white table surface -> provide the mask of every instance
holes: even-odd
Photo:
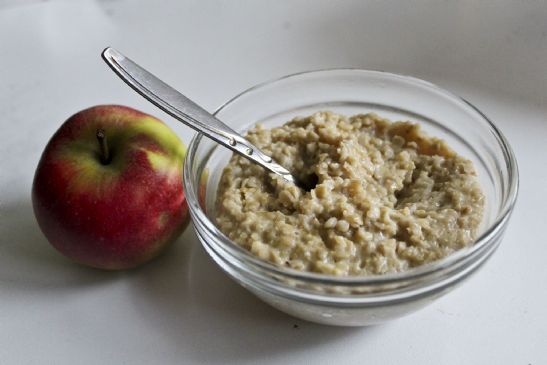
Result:
[[[547,3],[543,1],[415,1],[283,1],[52,1],[0,0],[0,364],[242,364],[249,363],[380,364],[547,364],[547,212]],[[37,227],[31,208],[30,191],[34,170],[48,138],[69,115],[83,108],[102,103],[122,103],[162,117],[188,142],[193,132],[155,109],[116,78],[98,56],[106,45],[114,45],[211,110],[236,93],[263,80],[302,70],[346,66],[386,70],[412,75],[432,81],[471,100],[498,124],[513,146],[520,166],[521,187],[519,200],[502,245],[485,267],[464,285],[423,310],[394,322],[369,328],[340,328],[321,326],[294,319],[267,306],[226,277],[205,254],[190,228],[163,257],[137,270],[117,273],[102,272],[74,265],[51,248]]]

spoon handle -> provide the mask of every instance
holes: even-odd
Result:
[[[279,175],[291,182],[295,182],[290,172],[274,161],[259,149],[214,116],[140,66],[111,47],[107,47],[101,55],[105,61],[118,76],[132,88],[155,105],[176,119],[228,148],[257,163],[270,171]]]

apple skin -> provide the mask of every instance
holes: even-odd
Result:
[[[98,268],[115,270],[135,267],[150,260],[159,254],[180,235],[189,222],[189,214],[182,184],[182,170],[185,148],[174,132],[158,119],[131,108],[117,105],[99,105],[79,112],[68,119],[53,136],[45,148],[37,168],[32,189],[32,200],[35,215],[42,231],[51,244],[59,251],[76,262]],[[101,151],[96,131],[102,128],[105,132],[111,158],[108,164],[101,163]]]

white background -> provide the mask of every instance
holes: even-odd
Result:
[[[193,364],[295,363],[474,364],[547,364],[547,212],[547,3],[543,1],[232,1],[56,1],[0,0],[0,364]],[[105,46],[113,45],[211,110],[241,90],[267,79],[302,70],[347,66],[391,71],[423,78],[455,92],[473,102],[498,124],[513,146],[520,166],[521,187],[519,199],[503,244],[483,269],[463,286],[418,313],[384,325],[367,328],[338,328],[321,326],[297,320],[268,307],[227,278],[204,253],[190,228],[163,257],[137,270],[117,273],[103,272],[74,265],[51,248],[37,227],[30,203],[32,177],[40,155],[50,136],[67,117],[84,107],[105,103],[121,103],[162,117],[188,143],[192,132],[157,110],[119,81],[98,56]]]

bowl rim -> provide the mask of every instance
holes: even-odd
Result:
[[[281,267],[257,257],[227,237],[206,214],[201,207],[196,192],[198,187],[192,186],[192,165],[191,160],[197,151],[200,142],[204,136],[200,133],[196,133],[190,142],[184,162],[183,177],[185,192],[190,209],[192,220],[203,222],[203,227],[218,239],[230,255],[237,255],[240,261],[247,261],[272,274],[292,279],[308,282],[342,286],[346,285],[353,286],[394,284],[418,279],[438,273],[451,268],[471,257],[493,241],[492,239],[502,231],[514,208],[518,194],[519,186],[519,177],[517,161],[513,151],[507,139],[495,124],[480,110],[470,102],[456,94],[428,81],[411,76],[379,70],[375,70],[356,68],[325,68],[298,72],[271,79],[254,85],[237,94],[219,106],[212,114],[216,116],[226,108],[243,96],[285,80],[313,74],[327,74],[339,72],[362,73],[395,78],[430,88],[451,98],[464,103],[480,116],[484,120],[496,139],[503,153],[508,172],[508,191],[502,206],[494,221],[474,240],[472,245],[457,251],[441,259],[400,272],[360,276],[336,276]]]

